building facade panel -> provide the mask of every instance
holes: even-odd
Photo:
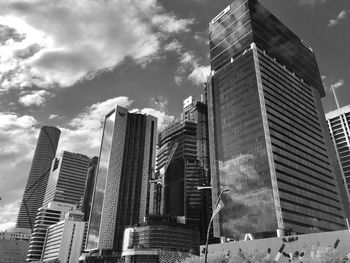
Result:
[[[339,170],[335,161],[329,137],[325,130],[325,121],[321,101],[324,91],[315,56],[311,47],[292,32],[255,0],[236,0],[211,21],[209,28],[212,74],[209,84],[209,126],[213,195],[213,205],[222,189],[231,189],[222,196],[225,206],[214,220],[215,236],[232,236],[250,233],[273,232],[276,228],[292,230],[299,233],[341,229],[345,227],[344,218],[348,215]],[[239,31],[245,26],[251,36],[247,43],[240,42],[241,35],[231,38],[231,33]],[[218,55],[216,50],[221,48],[224,42],[232,53],[223,52]]]
[[[227,236],[234,236],[243,233],[250,233],[257,232],[261,229],[272,231],[277,228],[277,223],[268,157],[259,95],[257,87],[257,80],[253,54],[251,50],[242,55],[237,57],[230,63],[222,68],[212,77],[210,95],[212,99],[213,123],[215,134],[215,148],[217,168],[214,185],[213,204],[222,190],[227,188],[231,190],[223,195],[224,207],[214,227],[215,234],[223,233]]]
[[[17,220],[16,226],[20,228],[33,228],[38,209],[42,206],[50,172],[52,162],[55,157],[58,143],[61,131],[55,127],[45,126],[41,128],[31,167],[25,188]]]
[[[148,181],[151,175],[155,153],[155,139],[157,127],[157,121],[155,117],[146,115],[139,113],[131,113],[126,109],[116,105],[114,110],[106,116],[104,128],[102,144],[94,196],[94,200],[92,205],[88,235],[87,248],[93,256],[94,251],[100,251],[104,257],[115,257],[115,253],[120,253],[121,249],[122,236],[125,226],[136,224],[141,220],[145,220],[148,214],[148,204],[149,186]]]

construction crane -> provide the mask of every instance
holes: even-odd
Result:
[[[194,69],[199,71],[199,72],[202,77],[202,84],[205,89],[207,85],[207,79],[204,74],[194,57],[193,53],[189,51],[188,50],[188,54],[190,55],[192,66],[193,64]]]
[[[166,172],[174,155],[176,150],[178,146],[178,144],[176,141],[172,147],[171,151],[164,166],[160,169],[159,174],[157,178],[149,181],[149,183],[153,183],[160,188],[161,193],[160,198],[160,200],[157,200],[157,213],[161,215],[164,215],[165,189],[165,178]]]

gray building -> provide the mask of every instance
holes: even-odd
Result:
[[[52,162],[55,157],[60,134],[61,133],[59,129],[55,127],[43,126],[40,131],[40,132],[32,163],[28,178],[26,184],[19,212],[16,226],[20,228],[33,228],[35,219],[38,209],[42,206],[49,176]]]
[[[209,152],[208,134],[207,107],[203,99],[200,101],[194,100],[191,96],[184,100],[182,117],[180,121],[171,124],[159,133],[158,142],[158,149],[156,161],[156,175],[162,175],[161,170],[168,166],[163,178],[164,183],[163,188],[158,184],[154,197],[153,214],[156,215],[180,216],[186,218],[186,222],[195,226],[199,230],[201,237],[201,242],[205,243],[207,227],[210,219],[211,207],[210,191],[199,191],[197,187],[210,185]],[[170,155],[174,148],[175,150],[173,156]],[[164,190],[163,201],[161,194]],[[161,202],[163,211],[161,211]]]
[[[46,192],[43,204],[44,207],[50,202],[60,202],[77,205],[81,202],[85,189],[86,180],[88,167],[89,167],[90,158],[82,154],[63,151],[62,155],[58,158],[55,158],[52,164],[50,175],[48,181]]]
[[[157,119],[152,116],[139,113],[129,113],[127,109],[116,106],[105,118],[96,182],[89,224],[87,244],[87,249],[91,254],[95,253],[103,256],[119,258],[122,247],[122,238],[125,227],[131,225],[144,221],[148,215],[149,185],[149,180],[154,168],[157,124]]]
[[[209,23],[210,55],[212,74],[208,87],[210,154],[213,194],[213,202],[216,202],[219,193],[226,188],[231,189],[222,196],[225,206],[214,221],[214,236],[235,237],[250,233],[264,237],[279,234],[286,230],[299,234],[344,229],[347,203],[339,169],[325,119],[321,99],[325,94],[313,49],[308,44],[293,33],[256,0],[235,0]]]

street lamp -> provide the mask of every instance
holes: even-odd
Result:
[[[208,225],[207,232],[206,242],[205,253],[205,263],[207,263],[208,245],[209,235],[210,231],[210,227],[212,223],[214,218],[218,213],[221,209],[222,208],[219,204],[221,200],[221,197],[224,192],[227,192],[231,190],[227,188],[221,191],[219,195],[215,205],[215,209],[213,212],[212,216]],[[212,189],[212,187],[210,186],[198,186],[197,189],[198,190]]]

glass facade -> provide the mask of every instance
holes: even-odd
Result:
[[[98,247],[100,227],[105,189],[106,180],[108,172],[108,168],[110,157],[112,142],[114,125],[115,121],[115,110],[106,116],[101,147],[100,154],[98,170],[93,200],[89,226],[88,235],[87,249],[95,249]]]
[[[282,211],[284,228],[291,228],[298,233],[336,230],[345,228],[342,208],[339,196],[334,170],[330,163],[329,152],[325,143],[325,132],[321,124],[324,117],[319,111],[317,101],[318,97],[314,95],[313,89],[298,79],[261,51],[258,51],[259,66],[264,93],[267,119],[269,124],[270,139],[277,178],[279,196]]]
[[[339,180],[340,176],[331,145],[321,102],[324,91],[316,60],[312,48],[299,38],[255,0],[236,0],[214,18],[209,25],[210,55],[213,73],[209,84],[208,97],[210,148],[210,159],[212,170],[213,205],[222,190],[226,188],[231,189],[222,196],[225,206],[214,220],[214,235],[232,237],[248,233],[273,232],[277,229],[287,229],[299,234],[323,231],[338,230],[345,227],[346,210],[343,205],[342,190]]]
[[[214,122],[215,132],[216,172],[218,176],[214,179],[215,189],[231,189],[223,195],[224,206],[219,220],[220,232],[232,237],[241,233],[248,233],[259,232],[262,228],[266,231],[272,231],[277,228],[277,224],[269,166],[258,91],[252,51],[239,57],[212,77],[211,101],[212,109],[215,117]]]
[[[241,54],[253,41],[261,49],[265,51],[283,65],[284,65],[307,83],[317,89],[321,96],[325,95],[315,56],[311,47],[297,36],[285,26],[256,0],[236,0],[226,8],[226,12],[221,12],[221,15],[213,19],[209,26],[210,52],[211,65],[213,70],[219,69],[233,58]]]

